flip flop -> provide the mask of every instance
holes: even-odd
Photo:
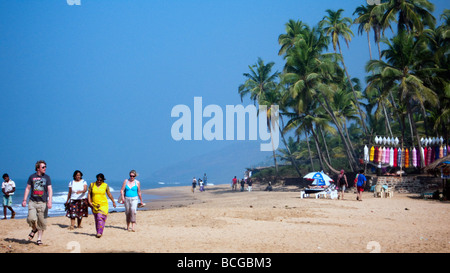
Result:
[[[28,240],[32,240],[37,232],[38,232],[37,228],[36,230],[32,230],[28,236]]]
[[[41,240],[37,240],[37,245],[43,245],[42,241]]]

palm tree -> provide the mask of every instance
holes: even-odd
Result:
[[[353,14],[353,15],[358,14],[358,16],[354,21],[355,24],[359,24],[358,29],[358,34],[362,34],[366,31],[367,36],[369,52],[370,59],[372,59],[372,54],[370,36],[370,32],[372,29],[372,23],[371,10],[373,9],[373,5],[370,5],[366,6],[362,5],[358,7],[357,7]]]
[[[351,41],[351,36],[353,36],[353,33],[350,28],[352,21],[349,17],[342,18],[343,9],[339,9],[338,11],[327,9],[328,16],[325,16],[322,20],[319,25],[324,28],[325,33],[331,36],[334,51],[336,52],[336,46],[339,50],[339,53],[341,57],[341,61],[345,71],[347,78],[349,84],[353,92],[356,105],[360,116],[360,120],[364,130],[367,136],[368,131],[365,122],[365,118],[358,101],[357,96],[352,83],[346,66],[344,60],[339,40],[340,37],[342,37],[348,46],[349,41]]]
[[[247,79],[244,83],[239,86],[238,91],[240,95],[242,101],[245,96],[249,94],[251,99],[255,104],[268,91],[276,87],[277,84],[276,81],[279,75],[279,72],[272,73],[272,68],[275,63],[270,61],[268,64],[264,64],[264,61],[260,58],[258,58],[257,63],[249,67],[251,73],[242,73]]]
[[[269,62],[266,66],[262,59],[258,57],[257,63],[250,67],[249,65],[250,73],[245,73],[243,74],[247,79],[244,84],[240,85],[238,89],[242,101],[244,96],[250,93],[250,98],[256,103],[267,106],[267,110],[265,114],[267,115],[267,125],[271,135],[272,147],[275,167],[278,175],[278,167],[274,145],[272,136],[275,120],[271,120],[273,107],[270,107],[279,101],[278,85],[276,81],[279,76],[279,72],[272,73],[272,68],[275,62]]]
[[[398,32],[405,31],[419,35],[421,35],[426,25],[427,26],[433,29],[436,22],[435,17],[431,14],[434,10],[434,6],[429,0],[389,0],[376,7],[375,10],[380,11],[384,14],[381,23],[384,32],[385,29],[389,27],[392,22],[397,21],[397,28]],[[396,19],[397,12],[398,14]]]
[[[336,54],[333,53],[323,54],[329,43],[328,37],[324,35],[323,31],[319,28],[314,27],[308,32],[303,33],[300,37],[296,38],[295,44],[286,53],[285,58],[286,62],[283,73],[283,82],[289,86],[289,91],[285,94],[288,98],[284,100],[286,105],[289,105],[293,110],[292,112],[301,117],[305,113],[312,117],[310,108],[313,104],[316,108],[320,106],[324,108],[329,115],[336,126],[345,148],[351,166],[356,167],[356,162],[354,158],[354,152],[350,145],[344,136],[344,131],[335,117],[329,102],[332,91],[329,86],[332,82],[332,76],[342,75],[341,71],[337,65],[336,60]],[[306,131],[312,131],[311,125]]]
[[[426,75],[426,85],[434,90],[442,90],[442,92],[437,92],[439,97],[439,107],[430,107],[427,109],[431,123],[435,132],[448,138],[449,132],[447,128],[450,123],[450,78],[449,74],[450,62],[450,57],[448,53],[450,52],[450,10],[446,9],[441,16],[443,23],[433,31],[428,31],[429,43],[426,45],[429,47],[430,51],[429,61],[431,61],[434,67],[439,68]],[[428,130],[428,120],[425,119],[426,124],[425,125]]]
[[[380,38],[381,32],[381,25],[380,21],[382,17],[382,14],[377,14],[374,10],[375,5],[368,5],[366,6],[362,5],[356,8],[354,14],[358,14],[358,17],[354,21],[355,24],[359,24],[358,29],[358,34],[362,34],[363,32],[367,33],[370,60],[372,60],[371,44],[370,37],[370,31],[373,30],[376,44],[378,48],[379,58],[381,60]],[[393,136],[390,123],[390,118],[389,120],[388,115],[384,100],[379,100],[378,103],[382,110],[386,118],[384,120],[389,132],[391,136]],[[371,113],[365,112],[369,115]]]
[[[389,47],[381,53],[387,61],[373,60],[369,61],[366,67],[366,71],[371,71],[375,73],[371,76],[367,76],[368,87],[382,83],[384,86],[384,92],[394,91],[397,95],[397,101],[400,105],[399,109],[405,109],[408,117],[412,133],[411,137],[414,145],[414,135],[420,149],[421,146],[413,116],[414,107],[424,109],[425,102],[435,107],[438,103],[438,97],[436,93],[425,85],[423,79],[419,76],[425,74],[431,69],[423,63],[423,57],[428,49],[423,46],[423,38],[415,39],[413,35],[403,31],[396,36],[389,40],[385,39],[383,41]]]
[[[267,126],[269,130],[271,138],[272,147],[275,169],[278,176],[278,164],[276,158],[276,150],[274,146],[273,137],[273,129],[280,128],[278,120],[279,118],[279,113],[275,113],[274,111],[278,111],[279,109],[274,107],[279,103],[281,97],[281,93],[279,92],[278,85],[276,85],[275,88],[271,88],[266,90],[263,96],[260,96],[257,104],[266,106],[266,113],[261,113],[266,115],[267,119]]]
[[[290,19],[288,23],[285,24],[286,28],[286,34],[283,34],[279,35],[278,41],[281,46],[281,47],[278,53],[280,56],[284,54],[291,48],[294,46],[296,39],[300,36],[298,35],[303,33],[309,29],[309,26],[305,24],[301,21],[295,21],[291,19]]]

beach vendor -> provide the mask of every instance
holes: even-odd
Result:
[[[32,240],[37,232],[38,234],[37,244],[42,245],[43,233],[47,226],[46,215],[47,209],[52,209],[52,201],[53,191],[50,177],[46,173],[47,166],[45,160],[39,160],[35,165],[36,172],[29,176],[25,190],[22,204],[23,208],[27,206],[27,199],[29,194],[28,211],[27,222],[32,229],[28,236],[28,240]]]
[[[96,237],[99,238],[103,235],[103,231],[105,226],[109,208],[107,197],[108,196],[111,200],[113,204],[114,208],[116,208],[116,204],[113,197],[110,192],[109,186],[104,182],[106,180],[103,174],[100,173],[96,175],[97,181],[90,184],[89,189],[88,198],[88,202],[92,210],[94,217],[96,229],[97,232]]]

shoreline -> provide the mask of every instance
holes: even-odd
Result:
[[[345,200],[317,199],[313,197],[301,199],[297,187],[275,187],[273,192],[266,192],[255,184],[252,192],[232,192],[229,184],[207,186],[206,191],[191,193],[191,186],[168,187],[144,190],[142,194],[149,194],[162,197],[146,201],[146,208],[138,209],[137,216],[136,232],[127,232],[124,213],[109,213],[104,234],[100,239],[95,238],[95,228],[92,214],[83,219],[83,228],[68,231],[70,220],[64,216],[51,217],[47,219],[48,227],[44,233],[42,246],[37,246],[34,241],[28,241],[27,236],[30,230],[25,219],[0,220],[0,253],[66,253],[70,252],[93,253],[123,253],[127,252],[150,253],[368,253],[375,250],[384,253],[450,253],[450,203],[432,200],[424,200],[410,194],[395,194],[393,198],[374,198],[372,192],[364,192],[363,201],[356,201],[354,193],[345,193]]]

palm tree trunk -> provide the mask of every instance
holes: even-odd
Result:
[[[353,152],[354,150],[354,148],[352,143],[350,139],[348,129],[347,124],[344,120],[343,125],[343,129],[345,132],[346,138],[347,136],[348,143],[352,150]],[[356,155],[354,154],[353,154],[354,156]]]
[[[393,138],[393,135],[390,123],[389,117],[388,117],[386,108],[384,103],[382,103],[382,105],[384,113],[386,124],[389,131],[391,137]]]
[[[326,106],[319,100],[319,102],[321,105],[326,111],[330,116],[337,129],[341,139],[344,145],[344,149],[347,155],[347,157],[349,161],[349,165],[352,172],[356,169],[358,169],[354,156],[354,153],[352,152],[350,147],[343,133],[343,131],[332,110],[330,110],[331,108],[326,98],[324,96],[324,99]]]
[[[269,123],[269,128],[271,139],[272,148],[274,161],[275,168],[276,172],[276,176],[280,175],[279,174],[278,166],[276,158],[276,152],[275,152],[276,150],[274,146],[272,129],[271,128]]]
[[[345,64],[343,55],[341,49],[340,44],[338,39],[337,43],[341,57],[342,64],[344,68],[345,73],[348,81],[353,93],[355,101],[355,103],[359,112],[360,117],[362,126],[363,126],[364,132],[367,136],[368,132],[365,122],[364,116],[361,109],[359,102],[356,95],[356,91],[355,91],[346,67]]]
[[[391,137],[393,137],[392,131],[391,128],[390,121],[387,114],[386,108],[384,103],[382,103],[383,111],[385,118],[385,123],[387,128],[389,132]],[[372,60],[371,47],[370,43],[369,32],[367,32],[368,34],[369,51],[370,55],[370,60]],[[379,60],[381,60],[381,54],[379,44],[379,42],[377,42],[379,55]],[[381,93],[379,89],[378,91]]]
[[[391,137],[394,137],[393,133],[392,135],[391,122],[388,117],[386,109],[386,106],[382,102],[384,114],[386,121],[387,127],[388,125],[389,132],[391,135]],[[381,60],[381,53],[380,44],[380,40],[379,37],[377,42],[378,50],[378,60],[382,61]],[[393,96],[391,91],[389,91],[389,95],[390,94],[392,98]],[[394,101],[393,103],[395,103]]]
[[[305,129],[306,144],[307,143],[308,150],[311,164],[312,168],[312,171],[316,171],[315,170],[312,157],[311,150],[310,148],[308,135]]]
[[[328,161],[331,163],[331,160],[329,152],[327,142],[326,144],[326,140],[324,136],[323,132],[321,128],[319,128],[319,132],[322,138],[324,145]]]
[[[279,131],[281,135],[283,143],[285,146],[288,152],[289,158],[291,162],[299,176],[300,177],[302,177],[302,175],[293,156],[288,144],[286,140],[282,129],[278,121],[276,121],[279,128]],[[282,116],[280,113],[279,118],[280,118],[283,125],[282,125],[284,128],[284,122],[282,118]]]
[[[317,134],[316,134],[313,126],[311,126],[311,130],[314,140],[318,155],[319,163],[322,171],[323,170],[325,169],[324,166],[322,158],[321,148],[320,150],[318,139]]]
[[[368,43],[369,51],[370,59],[372,59],[372,53],[370,39],[370,33],[371,32],[367,31],[367,35]]]

